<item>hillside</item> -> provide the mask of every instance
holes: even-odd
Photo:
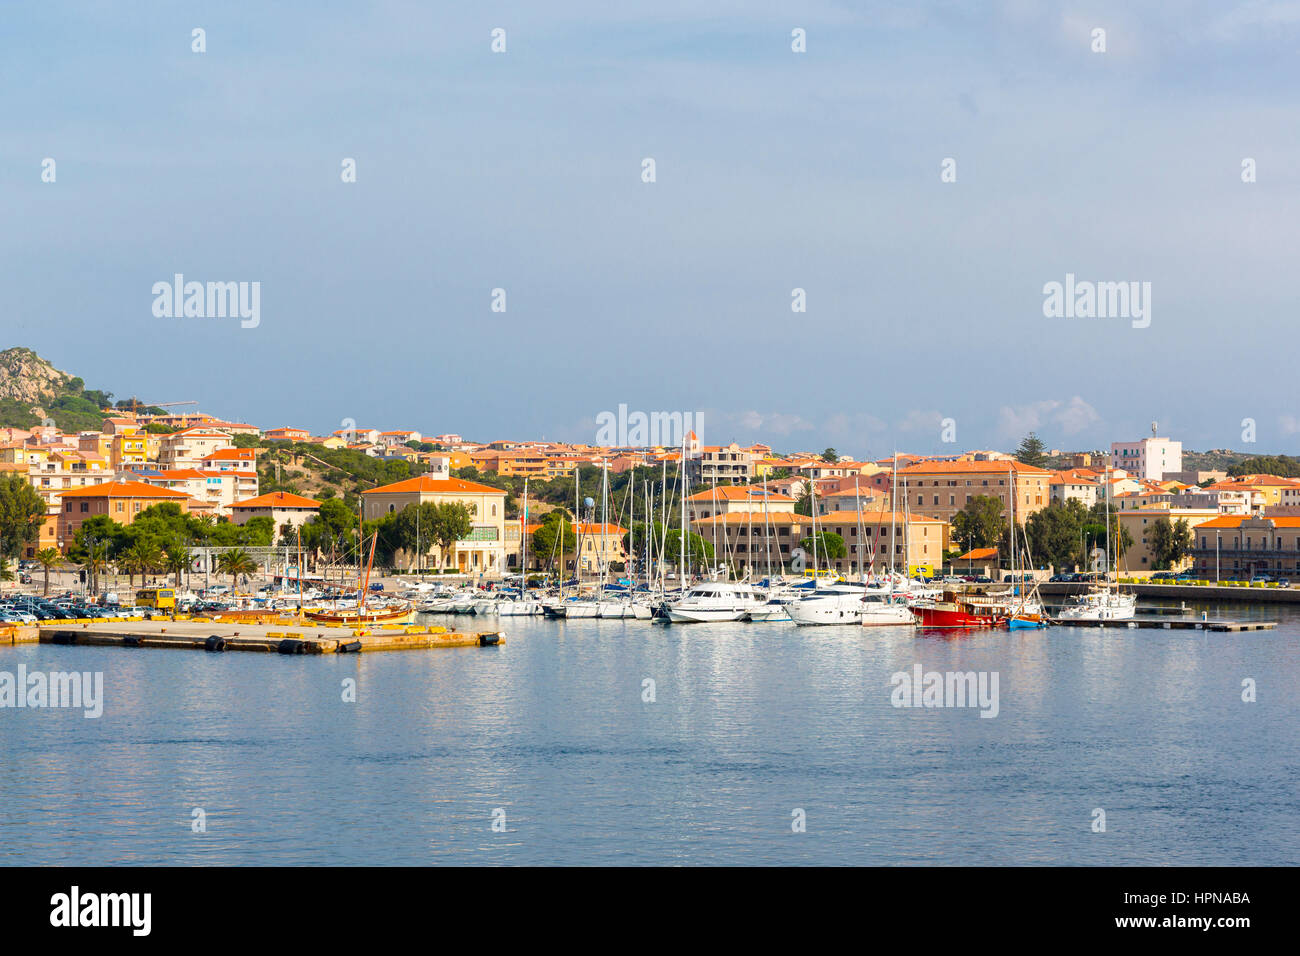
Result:
[[[100,409],[112,398],[108,393],[86,390],[82,379],[57,369],[30,349],[16,347],[0,352],[0,427],[32,428],[41,425],[48,417],[62,431],[98,430],[105,416]]]

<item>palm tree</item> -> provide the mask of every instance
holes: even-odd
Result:
[[[37,551],[33,557],[41,566],[44,572],[44,596],[48,596],[49,586],[49,577],[51,569],[62,562],[62,556],[59,550],[53,547],[49,547]]]
[[[244,549],[233,549],[222,554],[218,561],[218,566],[221,573],[229,574],[232,579],[232,590],[237,593],[237,576],[254,573],[258,569],[258,564]]]
[[[137,571],[140,575],[144,585],[147,574],[155,573],[162,563],[162,551],[156,544],[143,540],[139,540],[122,555],[130,576]]]
[[[192,560],[192,554],[189,548],[178,542],[168,546],[165,557],[165,566],[168,571],[176,575],[176,588],[182,587],[182,572],[188,568]]]
[[[108,557],[108,543],[90,545],[86,552],[86,556],[81,563],[87,574],[87,584],[89,591],[93,594],[97,589],[100,574],[106,569]]]

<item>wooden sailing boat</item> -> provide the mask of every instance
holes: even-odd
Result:
[[[360,581],[358,607],[356,611],[306,611],[303,616],[308,620],[324,624],[335,624],[351,626],[361,626],[377,624],[397,624],[412,623],[414,616],[413,605],[408,603],[397,607],[386,607],[367,612],[366,607],[370,576],[377,546],[378,531],[372,537],[372,544],[365,570],[364,578]]]

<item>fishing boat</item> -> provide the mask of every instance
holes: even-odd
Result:
[[[926,628],[953,629],[986,629],[1006,626],[1013,615],[1014,607],[1013,600],[1009,592],[989,594],[982,589],[971,591],[945,591],[939,600],[918,601],[911,606],[911,610],[920,626]]]

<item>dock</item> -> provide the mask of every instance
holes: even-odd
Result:
[[[20,629],[24,634],[16,634],[12,643],[31,642],[31,631],[42,644],[197,650],[213,653],[250,652],[281,654],[325,654],[463,647],[491,647],[505,643],[505,635],[499,631],[474,633],[450,632],[445,628],[410,625],[373,626],[362,628],[326,626],[308,622],[285,624],[153,620],[94,623],[60,623]]]
[[[1129,628],[1199,630],[1222,632],[1233,632],[1267,630],[1277,627],[1277,622],[1188,619],[1134,618],[1130,620],[1084,620],[1054,621],[1054,625],[1069,627],[1087,627],[1117,629],[1125,629]]]

